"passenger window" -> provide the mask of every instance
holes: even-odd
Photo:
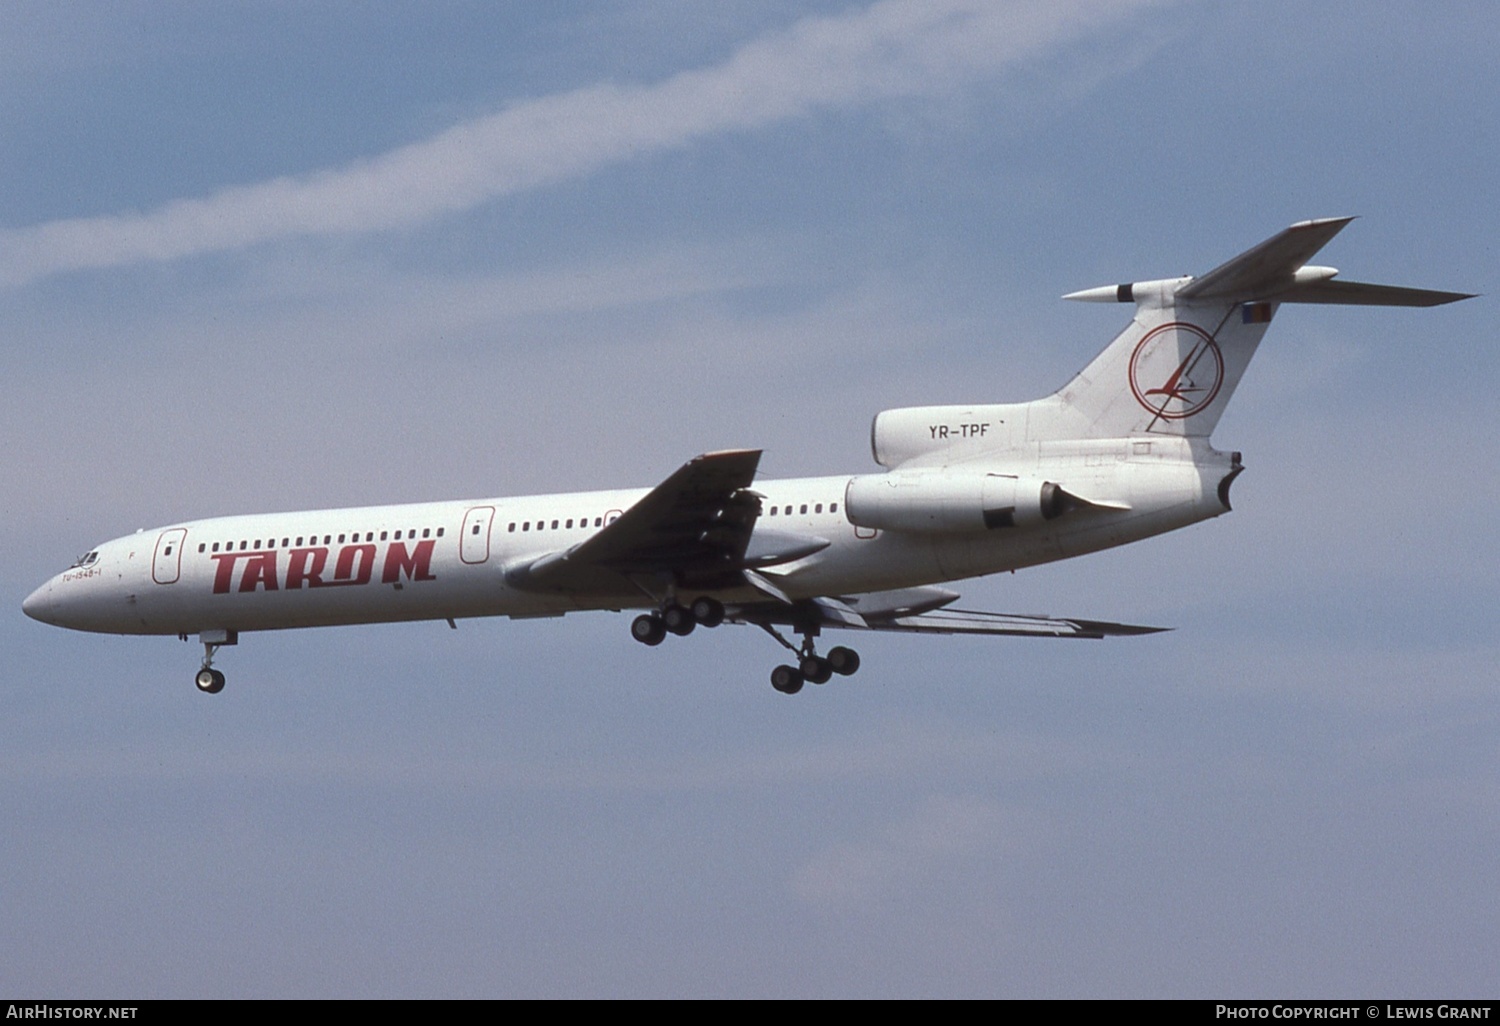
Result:
[[[823,505],[820,503],[816,504],[814,512],[820,514],[823,512]]]
[[[220,549],[220,543],[215,542],[212,546],[212,552],[217,553]]]
[[[808,507],[807,504],[802,504],[800,508],[800,513],[805,515],[808,511]]]
[[[510,522],[508,528],[508,532],[514,533],[516,529],[516,522]]]
[[[444,535],[444,528],[440,527],[437,530],[437,537],[441,539]]]
[[[206,550],[206,546],[204,543],[200,543],[198,550],[200,554],[204,553]]]
[[[836,513],[838,510],[838,503],[831,503],[829,509],[831,513]]]
[[[551,527],[554,531],[559,527],[559,520],[554,519],[551,523]]]

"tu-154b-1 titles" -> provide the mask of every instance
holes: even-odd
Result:
[[[956,608],[951,582],[1064,559],[1157,535],[1229,512],[1229,486],[1242,469],[1240,454],[1216,451],[1208,440],[1276,311],[1286,303],[1435,306],[1467,295],[1347,281],[1308,261],[1350,221],[1349,217],[1300,222],[1203,275],[1136,282],[1075,292],[1064,298],[1134,304],[1132,322],[1062,390],[1033,402],[907,408],[879,413],[871,430],[877,473],[756,481],[760,450],[715,451],[692,459],[654,488],[223,517],[180,522],[100,544],[25,599],[26,614],[57,626],[107,633],[196,636],[205,648],[196,686],[212,694],[225,685],[213,657],[245,632],[330,625],[505,615],[521,618],[590,610],[639,610],[630,633],[646,645],[727,622],[758,625],[794,655],[771,673],[774,688],[787,694],[859,669],[859,656],[842,644],[819,654],[816,641],[825,629],[1093,638],[1154,632],[1157,628],[1083,619],[1009,615]]]

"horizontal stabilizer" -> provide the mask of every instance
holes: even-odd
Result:
[[[1087,289],[1064,295],[1064,299],[1100,302],[1134,302],[1162,286],[1178,300],[1222,300],[1232,302],[1268,300],[1293,303],[1429,307],[1471,298],[1472,294],[1333,280],[1338,272],[1335,268],[1310,266],[1307,262],[1354,218],[1344,217],[1299,222],[1204,274],[1188,279],[1130,283]]]
[[[1278,302],[1313,304],[1335,304],[1414,307],[1430,307],[1475,297],[1471,294],[1347,281],[1327,280],[1297,286],[1275,297]]]
[[[1221,299],[1236,302],[1263,300],[1292,303],[1430,307],[1473,297],[1469,294],[1334,280],[1336,268],[1309,266],[1306,262],[1354,218],[1345,217],[1303,221],[1293,226],[1176,289],[1177,299]]]
[[[1178,298],[1222,298],[1242,300],[1267,298],[1293,284],[1295,274],[1340,231],[1352,221],[1352,216],[1299,222],[1193,280],[1178,290]]]

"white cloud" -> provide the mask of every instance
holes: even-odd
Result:
[[[351,165],[224,189],[208,197],[176,200],[149,212],[55,221],[0,233],[0,283],[20,284],[63,271],[172,259],[294,237],[369,232],[419,224],[503,196],[594,171],[606,165],[685,145],[715,133],[749,130],[810,114],[890,98],[937,94],[1047,54],[1098,27],[1155,0],[1073,0],[1069,3],[996,3],[989,0],[886,0],[840,16],[804,18],[788,28],[750,41],[717,66],[686,71],[651,85],[602,84],[516,103],[497,113],[467,121],[429,138]]]

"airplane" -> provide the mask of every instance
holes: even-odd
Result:
[[[793,654],[770,674],[773,688],[787,695],[859,670],[859,654],[842,644],[819,655],[815,644],[824,629],[1086,638],[1150,634],[1163,629],[1087,619],[1012,615],[956,608],[951,582],[1052,562],[1141,540],[1230,512],[1230,486],[1243,470],[1241,453],[1214,450],[1209,437],[1281,304],[1344,304],[1429,307],[1472,297],[1468,294],[1345,281],[1334,268],[1307,263],[1353,218],[1300,221],[1203,275],[1134,282],[1070,292],[1063,299],[1133,304],[1132,322],[1057,393],[1030,402],[889,409],[875,416],[870,435],[878,472],[756,482],[760,449],[718,451],[696,456],[654,488],[231,516],[178,522],[99,544],[24,600],[23,612],[41,622],[88,632],[197,637],[204,651],[195,686],[212,695],[225,687],[214,655],[245,632],[321,626],[496,616],[524,619],[591,610],[640,610],[629,626],[635,640],[649,646],[725,623],[757,625]]]

